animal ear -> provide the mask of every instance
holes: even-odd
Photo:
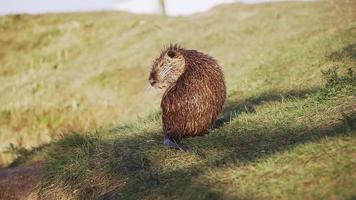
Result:
[[[173,58],[175,58],[177,54],[175,51],[169,50],[167,53],[168,57]]]

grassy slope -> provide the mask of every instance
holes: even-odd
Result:
[[[356,28],[354,12],[356,5],[353,1],[325,1],[309,3],[287,3],[252,5],[234,4],[217,8],[205,14],[182,18],[164,18],[157,16],[140,16],[118,13],[73,14],[61,15],[6,17],[2,18],[0,58],[1,64],[0,90],[2,94],[0,124],[2,141],[14,141],[21,146],[38,145],[69,131],[79,132],[100,126],[108,127],[80,134],[69,135],[39,151],[41,156],[44,152],[45,170],[38,192],[45,197],[62,196],[66,198],[96,198],[195,199],[220,198],[235,199],[348,199],[356,195],[356,189],[355,86],[355,75],[347,72],[348,67],[355,71],[355,40]],[[160,116],[157,110],[160,96],[148,90],[146,78],[151,60],[158,52],[162,45],[171,42],[179,42],[188,47],[202,50],[216,57],[224,66],[228,88],[228,98],[222,117],[225,124],[219,128],[213,129],[209,135],[185,140],[184,144],[193,148],[192,153],[163,149],[161,143],[162,138]],[[122,123],[139,115],[149,115],[129,123]],[[327,71],[324,80],[321,70]]]

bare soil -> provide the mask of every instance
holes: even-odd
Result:
[[[41,166],[35,165],[37,166],[21,167],[14,167],[10,168],[0,169],[0,200],[11,200],[26,199],[34,188],[35,188],[39,180],[40,170],[41,172]]]

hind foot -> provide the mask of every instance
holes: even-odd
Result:
[[[167,147],[175,149],[179,149],[185,151],[190,151],[190,149],[182,146],[178,145],[176,141],[173,139],[166,137],[164,140],[163,144]]]
[[[179,149],[180,149],[180,147],[176,142],[174,139],[171,139],[166,137],[164,140],[163,144],[168,147],[170,148]]]

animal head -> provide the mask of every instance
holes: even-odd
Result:
[[[182,50],[176,45],[172,45],[163,51],[159,57],[154,60],[151,72],[150,71],[149,81],[152,86],[156,88],[160,88],[161,89],[166,88],[175,83],[182,74],[184,73],[185,69],[185,59],[181,52]]]

